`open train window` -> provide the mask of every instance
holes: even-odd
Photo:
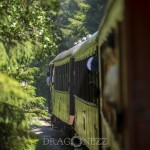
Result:
[[[77,96],[82,99],[88,102],[95,103],[96,103],[97,95],[98,97],[97,90],[98,92],[97,88],[98,70],[98,58],[95,54],[94,56],[91,56],[83,60],[79,61],[75,63],[75,85],[76,96]],[[96,63],[96,71],[94,67],[90,68],[91,62],[94,63],[92,62]]]
[[[121,74],[120,70],[121,66],[121,54],[120,56],[121,50],[121,38],[119,26],[116,27],[118,27],[109,34],[106,41],[105,42],[101,47],[101,73],[102,91],[102,95],[103,99],[102,103],[103,103],[102,107],[103,109],[103,113],[110,126],[114,132],[115,133],[117,134],[120,129],[118,128],[119,126],[120,128],[122,120],[124,119],[119,117],[121,116],[123,117],[120,110],[122,109],[122,98],[121,93],[120,95],[122,89],[121,80]]]
[[[119,97],[119,93],[118,88],[119,82],[118,63],[119,63],[118,54],[117,50],[118,51],[116,43],[116,32],[114,31],[112,31],[108,36],[106,41],[101,48],[101,54],[102,68],[101,72],[102,76],[102,82],[103,106],[103,112],[105,117],[108,121],[110,125],[115,132],[116,129],[116,123],[117,105]]]
[[[55,79],[54,86],[55,90],[64,91],[68,91],[68,87],[69,77],[69,64],[63,64],[65,65],[57,66],[55,68]]]

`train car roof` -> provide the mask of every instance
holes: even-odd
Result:
[[[80,43],[77,45],[76,45],[68,50],[64,51],[57,55],[53,61],[54,63],[58,61],[60,61],[68,57],[71,57],[74,51],[75,50],[79,48],[83,42],[81,43]]]
[[[90,48],[96,45],[97,43],[98,35],[98,31],[96,32],[87,40],[80,45],[81,46],[76,49],[75,51],[74,49],[73,56],[74,57],[76,58],[77,57],[82,57],[83,54],[87,52],[85,51],[89,51],[89,47]],[[90,54],[95,52],[95,49],[94,49],[92,50],[90,51],[92,52],[88,52],[89,56]],[[86,57],[85,55],[84,57]]]
[[[76,45],[68,50],[64,51],[57,55],[53,61],[53,63],[58,64],[56,65],[61,65],[66,63],[68,62],[70,57],[77,57],[75,56],[81,53],[85,53],[83,52],[87,50],[91,47],[94,46],[94,45],[96,42],[98,36],[98,32],[95,32],[90,38],[85,41],[82,42]]]
[[[52,65],[54,61],[53,59],[49,64],[50,65]]]
[[[124,15],[124,4],[123,0],[115,0],[117,1],[112,0],[110,1],[109,1],[105,10],[104,15],[102,19],[98,29],[99,31],[98,40],[99,38],[99,46],[100,46],[106,41],[107,41],[108,36],[113,32],[113,29],[118,28],[118,23],[123,21]]]

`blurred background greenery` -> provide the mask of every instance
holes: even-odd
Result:
[[[78,41],[81,38],[96,31],[102,18],[105,6],[108,0],[46,0],[1,0],[0,3],[0,129],[1,133],[0,140],[0,150],[26,150],[35,149],[34,147],[37,140],[35,135],[30,130],[31,120],[35,117],[45,117],[47,114],[47,110],[45,110],[46,102],[48,96],[46,84],[46,72],[50,61],[59,53],[72,47],[74,42]]]

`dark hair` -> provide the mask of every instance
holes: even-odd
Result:
[[[47,72],[47,76],[50,76],[50,72]]]
[[[108,36],[107,45],[109,47],[114,48],[115,46],[115,36],[113,32]]]

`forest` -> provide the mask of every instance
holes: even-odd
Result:
[[[75,42],[88,35],[96,32],[102,19],[104,13],[107,0],[31,0],[1,0],[0,3],[0,129],[1,133],[0,140],[0,150],[29,150],[35,149],[35,145],[37,138],[30,130],[30,126],[32,123],[32,119],[37,116],[42,118],[46,116],[49,112],[45,109],[47,97],[46,86],[46,74],[49,62],[59,53],[72,47]]]

